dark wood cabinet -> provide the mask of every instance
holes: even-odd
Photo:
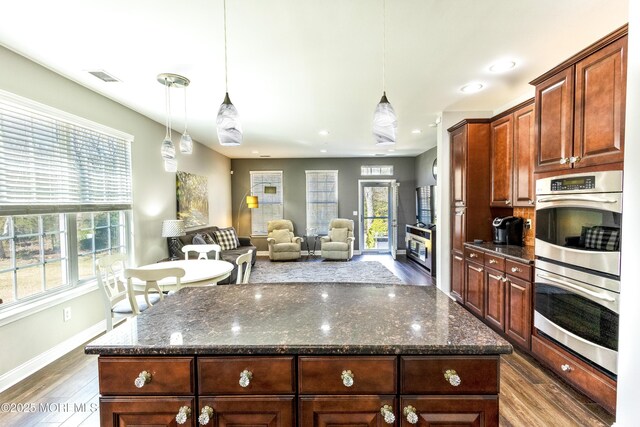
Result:
[[[466,233],[466,207],[455,207],[452,213],[451,226],[452,230],[452,250],[453,250],[459,253],[463,253]]]
[[[176,418],[181,408],[189,408],[185,414],[186,420],[181,426],[194,427],[198,424],[195,403],[193,398],[183,397],[155,397],[101,397],[100,402],[100,418],[101,426],[138,427],[157,427],[161,426],[174,427],[178,426]]]
[[[467,136],[467,126],[462,126],[451,133],[451,179],[452,183],[451,188],[451,202],[453,206],[465,206],[466,198],[466,173],[467,169],[466,164]]]
[[[623,162],[624,152],[624,129],[626,94],[627,44],[627,26],[624,26],[584,50],[532,82],[536,87],[536,143],[535,172],[568,171],[577,168],[596,166]]]
[[[451,426],[462,427],[466,426],[471,427],[498,425],[498,418],[497,414],[498,402],[496,398],[488,396],[474,396],[459,398],[449,396],[423,397],[412,396],[400,399],[400,411],[403,415],[400,427],[411,427],[416,426],[420,427]],[[413,411],[417,416],[417,422],[408,422],[407,414]]]
[[[501,332],[505,332],[505,278],[502,272],[494,269],[486,268],[485,273],[485,287],[486,291],[485,300],[485,312],[484,316],[485,322]]]
[[[527,281],[508,275],[506,282],[506,314],[505,333],[512,341],[527,349],[530,348],[532,317],[531,309],[532,303],[532,285],[530,281]]]
[[[511,109],[494,119],[491,124],[491,198],[490,203],[492,207],[530,207],[534,202],[533,156],[534,146],[534,117],[533,99]]]
[[[466,290],[464,306],[479,317],[484,317],[484,269],[482,265],[467,261],[466,264]]]
[[[464,304],[464,281],[465,283],[464,274],[465,270],[464,263],[464,259],[462,253],[456,252],[452,252],[452,260],[451,283],[451,289],[450,293],[459,303]]]
[[[259,427],[296,427],[295,412],[295,396],[222,396],[218,397],[202,397],[199,401],[200,411],[207,406],[213,410],[208,423],[198,425],[214,427],[254,426]],[[199,417],[201,413],[197,413],[195,419]]]
[[[398,418],[395,396],[301,396],[299,400],[299,414],[300,426],[319,427],[339,426],[344,427],[380,427],[390,425],[397,425],[397,423],[388,424],[384,422],[381,410],[386,404],[390,407],[396,419]]]

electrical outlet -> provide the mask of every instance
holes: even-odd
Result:
[[[71,307],[65,307],[63,310],[63,322],[67,322],[70,321],[72,316],[71,311]]]
[[[532,225],[532,223],[531,219],[525,219],[524,225],[525,229],[531,229]]]
[[[358,216],[358,211],[353,211],[353,216]]]

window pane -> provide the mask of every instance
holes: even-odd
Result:
[[[16,255],[16,265],[19,267],[35,264],[40,262],[40,238],[37,236],[33,236],[29,237],[18,237],[15,239]]]
[[[17,279],[17,284],[18,298],[24,298],[39,293],[43,291],[42,274],[42,265],[38,265],[33,267],[19,269],[16,271]]]
[[[107,226],[109,222],[108,216],[108,212],[102,212],[98,213],[94,213],[94,226],[96,227],[100,227]]]
[[[59,232],[61,229],[60,221],[62,216],[58,214],[52,215],[42,215],[43,221],[43,230],[45,233],[54,232]]]
[[[121,212],[111,212],[110,215],[110,225],[114,226],[121,225],[121,216],[122,216]]]
[[[44,256],[45,260],[61,259],[61,247],[60,234],[49,234],[44,236],[43,240],[44,246]]]
[[[45,264],[45,271],[46,289],[53,289],[61,286],[66,284],[66,275],[64,270],[65,266],[61,260],[56,262],[48,263]]]
[[[93,252],[93,236],[94,238],[93,230],[77,230],[77,238],[78,242],[77,244],[79,254],[85,254]]]
[[[11,217],[4,216],[4,217],[0,216],[0,238],[5,237],[10,237],[11,235],[12,228],[11,223]]]
[[[38,216],[29,215],[31,216],[17,216],[13,217],[14,228],[16,236],[21,235],[36,234],[40,233],[39,232]]]
[[[109,228],[98,228],[95,232],[95,248],[96,252],[105,250],[109,248]]]
[[[6,272],[0,273],[0,299],[3,299],[3,305],[14,301],[13,290],[13,271]]]
[[[11,246],[11,240],[8,239],[4,240],[0,240],[0,271],[2,271],[13,267],[13,262],[12,264],[13,256]]]
[[[95,276],[94,270],[93,257],[92,253],[88,255],[83,255],[78,257],[78,275],[80,280],[88,279]]]
[[[76,217],[77,228],[80,230],[81,229],[91,229],[92,227],[92,221],[91,217],[92,217],[91,213],[78,213]]]
[[[120,235],[121,231],[120,227],[112,227],[111,229],[110,227],[111,239],[111,248],[118,248],[122,245]]]

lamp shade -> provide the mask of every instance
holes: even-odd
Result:
[[[222,104],[220,106],[217,118],[217,133],[220,144],[224,146],[239,146],[242,142],[242,131],[240,123],[238,111],[231,102],[228,93],[227,93]]]
[[[259,206],[258,196],[254,196],[250,195],[246,197],[246,203],[248,208],[251,209],[258,208]]]
[[[185,224],[183,220],[164,220],[162,226],[162,237],[175,237],[182,236],[186,235]]]
[[[382,97],[374,112],[373,127],[373,134],[378,145],[388,145],[395,144],[397,131],[397,117],[393,108],[387,99],[385,92]]]

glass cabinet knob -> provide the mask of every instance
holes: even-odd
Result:
[[[211,417],[213,416],[213,412],[214,412],[212,408],[208,406],[204,406],[201,411],[201,413],[198,419],[199,424],[202,425],[207,425],[210,421]]]
[[[185,424],[187,420],[191,415],[191,408],[187,406],[182,406],[179,410],[175,418],[177,424]]]
[[[446,370],[444,377],[452,386],[456,387],[460,385],[461,383],[461,379],[455,370],[451,369],[450,370]]]
[[[134,384],[137,388],[143,388],[147,383],[151,382],[152,375],[151,377],[151,375],[148,371],[144,370],[139,373],[139,374],[137,378],[135,379]]]
[[[413,424],[417,424],[418,420],[418,416],[416,412],[416,408],[410,405],[407,405],[403,410],[403,414],[405,417],[408,423]]]
[[[381,409],[380,411],[383,416],[384,422],[388,424],[393,424],[395,421],[395,415],[393,414],[393,410],[392,406],[388,405],[384,405]]]
[[[250,371],[246,369],[240,373],[239,385],[244,388],[248,387],[253,376],[251,371]]]
[[[351,370],[343,370],[341,376],[343,384],[345,387],[349,387],[353,386],[354,382],[354,376]]]

